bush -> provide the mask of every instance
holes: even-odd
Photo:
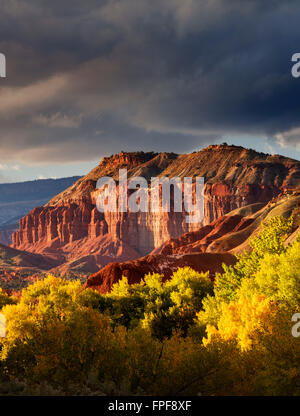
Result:
[[[300,274],[300,240],[287,247],[282,243],[293,222],[280,218],[276,218],[262,227],[262,232],[251,241],[252,252],[241,255],[235,267],[224,267],[224,274],[219,274],[214,287],[207,273],[199,273],[189,268],[178,269],[166,283],[159,274],[149,274],[138,284],[132,285],[124,278],[114,286],[110,294],[102,295],[90,289],[82,290],[81,284],[50,276],[24,289],[19,302],[0,291],[0,300],[7,323],[7,337],[0,341],[0,394],[151,394],[184,395],[195,394],[212,395],[271,394],[286,395],[300,394],[298,381],[300,377],[298,362],[300,351],[299,339],[294,338],[291,333],[293,313],[300,311]]]

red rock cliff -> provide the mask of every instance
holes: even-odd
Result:
[[[13,234],[13,247],[34,252],[55,251],[71,253],[76,243],[84,241],[89,243],[81,245],[82,255],[88,255],[94,239],[107,235],[114,241],[124,242],[137,255],[145,255],[155,248],[160,246],[167,240],[178,237],[185,233],[199,228],[200,224],[186,224],[184,213],[117,213],[99,213],[95,206],[95,189],[97,179],[103,176],[110,176],[117,179],[120,168],[128,168],[128,178],[135,176],[142,176],[149,180],[152,176],[183,177],[203,176],[205,180],[205,212],[203,225],[206,225],[234,209],[258,202],[266,203],[275,196],[298,185],[300,180],[300,162],[277,155],[267,155],[235,146],[215,145],[195,153],[179,155],[171,153],[126,153],[104,158],[96,168],[69,188],[55,197],[46,206],[36,208],[20,220],[19,230]]]

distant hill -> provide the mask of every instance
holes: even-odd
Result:
[[[49,270],[57,265],[57,260],[54,259],[48,256],[20,251],[4,245],[0,244],[0,288],[10,291],[17,291],[21,290],[38,279],[46,275]]]
[[[40,271],[41,267],[44,270],[48,270],[56,266],[57,262],[56,260],[44,255],[34,254],[36,253],[30,253],[14,249],[10,247],[0,244],[0,259],[1,269],[8,270],[13,270],[20,269],[24,270],[29,269]]]
[[[72,177],[63,178],[55,179],[42,179],[30,181],[23,182],[11,183],[0,184],[0,203],[19,202],[23,201],[48,199],[54,196],[58,193],[70,186],[80,178],[80,176],[74,176]]]
[[[54,179],[44,179],[24,182],[0,184],[0,243],[8,245],[11,243],[11,233],[18,228],[18,221],[35,207],[46,203],[54,196],[70,186],[81,177],[75,176],[73,177]]]

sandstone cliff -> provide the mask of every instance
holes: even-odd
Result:
[[[13,234],[12,247],[38,253],[56,253],[61,259],[61,264],[76,262],[82,265],[87,257],[87,270],[92,271],[112,261],[138,258],[161,246],[165,241],[199,229],[201,225],[207,225],[235,209],[259,202],[263,205],[279,194],[296,188],[300,180],[300,162],[282,156],[261,154],[238,146],[216,145],[191,154],[157,153],[150,152],[124,153],[104,158],[97,167],[70,187],[55,197],[43,207],[36,208],[20,220],[19,230]],[[99,213],[95,206],[96,193],[95,189],[97,179],[103,176],[110,176],[117,179],[120,168],[128,168],[128,178],[135,176],[142,176],[149,180],[152,176],[183,177],[203,176],[205,180],[205,207],[203,224],[186,224],[184,213],[108,213]]]
[[[18,223],[20,219],[35,207],[45,204],[48,201],[54,196],[71,185],[81,177],[75,176],[70,178],[50,179],[43,179],[14,183],[8,183],[0,184],[0,243],[7,245],[12,244],[12,233],[18,229]]]

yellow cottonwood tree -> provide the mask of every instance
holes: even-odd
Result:
[[[252,348],[253,338],[253,334],[259,331],[266,331],[270,330],[268,322],[269,322],[270,316],[276,309],[276,305],[271,303],[265,296],[257,294],[250,298],[241,297],[237,300],[228,304],[226,303],[222,303],[221,308],[221,316],[216,329],[214,326],[208,325],[207,330],[207,338],[203,340],[204,346],[211,342],[212,338],[217,336],[226,341],[235,340],[242,351]]]

